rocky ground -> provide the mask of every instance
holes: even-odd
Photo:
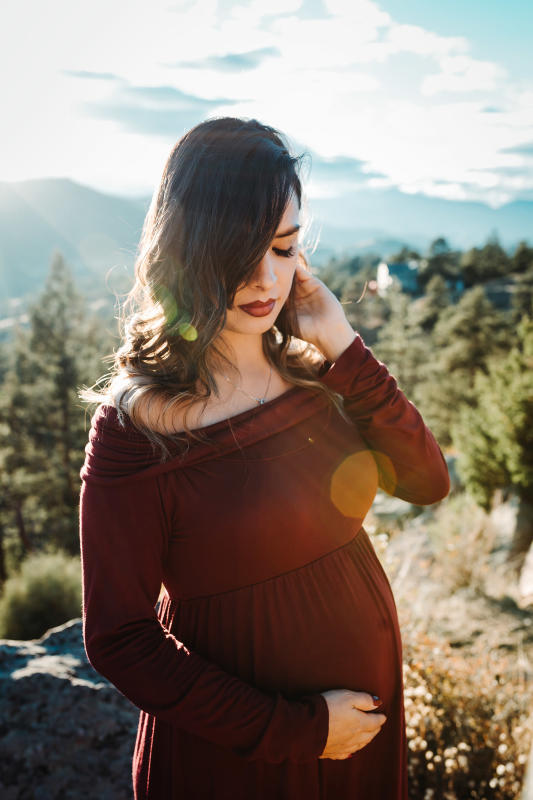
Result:
[[[138,710],[112,686],[98,675],[87,661],[83,647],[81,620],[73,620],[47,632],[42,638],[28,641],[0,640],[0,695],[2,699],[0,714],[0,797],[4,800],[80,800],[85,797],[101,800],[132,800],[131,761],[138,716]]]

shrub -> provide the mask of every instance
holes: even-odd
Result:
[[[18,573],[7,579],[0,600],[0,638],[23,639],[39,638],[49,629],[81,615],[82,593],[80,559],[59,551],[31,554],[23,561]]]
[[[403,633],[406,730],[409,750],[409,796],[418,800],[454,800],[458,798],[477,798],[481,800],[516,800],[522,786],[533,731],[529,708],[533,699],[531,686],[523,674],[517,674],[515,659],[507,654],[493,654],[488,664],[486,655],[463,657],[445,643],[412,629]]]

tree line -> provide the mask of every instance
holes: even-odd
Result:
[[[365,291],[376,276],[379,254],[333,259],[318,274],[343,303],[348,319],[394,376],[410,400],[416,404],[444,451],[457,453],[459,469],[466,488],[486,510],[497,488],[510,489],[533,503],[533,250],[523,241],[510,257],[494,239],[464,253],[451,251],[444,239],[437,239],[423,257],[412,251],[399,251],[389,261],[419,258],[420,296],[413,298],[394,285],[383,294]],[[109,369],[103,359],[119,344],[116,321],[90,312],[61,253],[55,252],[43,291],[30,308],[27,327],[17,326],[11,339],[0,342],[0,585],[18,569],[27,555],[43,550],[79,554],[79,473],[84,459],[91,413],[76,395],[81,386],[90,386]],[[486,297],[484,282],[502,276],[513,280],[512,308],[499,309]],[[465,290],[458,296],[452,285],[460,277]]]

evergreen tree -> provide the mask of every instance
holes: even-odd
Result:
[[[453,440],[459,451],[458,468],[468,490],[485,509],[489,510],[495,488],[513,487],[517,494],[528,502],[533,504],[533,321],[524,316],[518,326],[515,342],[507,354],[489,358],[486,363],[486,371],[478,369],[475,376],[474,387],[475,404],[471,407],[463,406],[452,428]]]
[[[513,323],[517,324],[524,315],[529,318],[533,318],[533,263],[528,270],[518,275],[514,286],[514,290],[511,299],[511,314]]]
[[[412,398],[421,379],[421,367],[430,357],[431,350],[429,341],[420,324],[416,307],[416,303],[421,301],[414,301],[397,286],[391,286],[387,293],[387,300],[390,310],[388,321],[379,330],[376,344],[372,347],[376,357],[384,363],[397,380],[399,386],[409,398]]]
[[[486,371],[486,360],[491,354],[503,354],[509,350],[513,339],[513,330],[504,314],[496,309],[486,296],[483,287],[479,286],[465,292],[458,304],[444,309],[435,325],[430,345],[431,356],[421,366],[413,400],[423,410],[429,425],[440,443],[448,447],[452,442],[450,427],[461,405],[474,403],[474,377],[478,370]]]
[[[388,263],[406,263],[411,260],[420,261],[420,255],[417,251],[410,248],[404,245],[399,251],[387,258]]]
[[[530,248],[525,241],[521,241],[518,245],[512,257],[512,271],[516,273],[523,273],[529,271],[533,271],[533,248]]]
[[[42,294],[29,310],[29,331],[16,331],[11,365],[4,378],[0,412],[0,463],[4,468],[2,478],[3,501],[0,507],[0,523],[8,539],[10,531],[13,560],[19,562],[29,551],[41,548],[45,542],[74,554],[79,551],[78,524],[79,473],[83,460],[89,420],[77,393],[82,384],[90,384],[103,373],[102,354],[111,350],[112,340],[98,319],[87,317],[83,300],[76,290],[69,270],[59,252],[52,259],[49,275]]]
[[[471,287],[479,283],[483,283],[491,279],[504,276],[510,273],[513,267],[513,262],[500,244],[496,235],[492,235],[482,248],[472,248],[462,255],[460,260],[461,274],[466,287]]]
[[[445,238],[440,237],[432,241],[429,248],[427,256],[421,262],[418,276],[419,282],[422,288],[426,287],[434,277],[439,276],[443,279],[454,281],[460,277],[460,271],[459,262],[461,254],[457,251],[453,251]]]
[[[435,274],[430,280],[427,285],[425,295],[416,301],[413,312],[416,322],[420,327],[424,333],[431,333],[440,316],[443,311],[451,306],[451,295],[447,285],[441,274]]]

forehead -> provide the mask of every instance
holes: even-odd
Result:
[[[299,223],[299,215],[300,211],[296,195],[292,193],[289,201],[286,207],[277,230],[277,232],[282,232]]]

